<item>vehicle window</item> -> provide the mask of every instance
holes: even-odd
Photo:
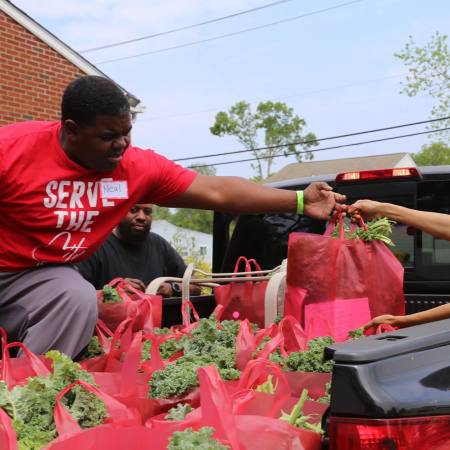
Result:
[[[393,247],[389,247],[396,257],[404,267],[414,267],[414,235],[406,225],[400,224],[394,224],[393,230],[391,238],[395,245]]]
[[[450,182],[446,181],[432,181],[422,183],[419,189],[418,202],[418,209],[446,214],[450,214]],[[421,261],[423,266],[441,266],[450,264],[450,242],[445,240],[436,238],[426,233],[421,233],[421,244],[418,249],[421,255]]]
[[[232,222],[230,229],[232,232],[230,241],[228,245],[222,266],[221,271],[226,272],[232,271],[236,261],[239,256],[245,256],[249,258],[254,258],[260,265],[262,269],[272,269],[281,263],[287,256],[288,243],[289,233],[296,231],[309,232],[321,234],[325,231],[325,222],[311,219],[305,216],[299,216],[296,214],[262,214],[258,215],[243,215],[239,217],[236,223]]]

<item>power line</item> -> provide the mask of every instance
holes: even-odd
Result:
[[[274,158],[284,156],[289,156],[297,154],[312,153],[316,152],[360,145],[369,144],[392,140],[405,138],[419,135],[428,134],[450,130],[450,126],[445,128],[435,130],[431,130],[420,132],[390,137],[352,143],[312,150],[295,152],[290,152],[280,155],[276,155],[264,157],[256,158],[252,158],[237,160],[225,162],[221,162],[213,164],[206,164],[188,166],[191,168],[197,168],[215,166],[230,164],[260,160]]]
[[[292,21],[311,16],[337,9],[364,1],[362,0],[353,0],[348,2],[336,5],[331,7],[313,11],[311,12],[262,25],[250,28],[205,39],[160,49],[136,54],[102,61],[96,62],[97,65],[110,63],[155,54],[162,53],[168,51],[192,46],[221,39],[246,33]]]
[[[404,72],[397,75],[393,75],[367,80],[351,83],[344,84],[337,86],[302,92],[303,93],[296,93],[287,95],[283,95],[277,98],[281,100],[288,99],[301,96],[306,96],[326,92],[357,86],[384,81],[404,76],[408,72]],[[222,107],[216,107],[202,110],[194,111],[183,113],[177,113],[158,116],[149,117],[143,122],[165,119],[189,116],[217,111],[226,108]],[[258,101],[249,101],[250,106]]]
[[[281,0],[250,9],[231,14],[217,18],[211,19],[206,21],[185,26],[141,37],[113,43],[101,46],[90,48],[83,50],[79,51],[79,53],[85,53],[92,52],[115,47],[153,38],[175,33],[177,32],[186,30],[205,25],[214,23],[236,17],[242,15],[248,14],[275,6],[292,1],[293,0]]]
[[[445,117],[414,122],[387,127],[356,132],[316,139],[298,142],[289,143],[241,150],[220,153],[203,155],[174,159],[173,161],[177,162],[195,159],[202,159],[220,156],[225,156],[235,154],[245,153],[254,151],[267,150],[285,147],[293,145],[300,145],[311,144],[324,141],[338,139],[373,133],[383,131],[387,131],[407,127],[448,120],[450,116]]]

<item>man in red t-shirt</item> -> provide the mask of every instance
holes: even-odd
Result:
[[[19,326],[9,327],[2,318],[2,311],[16,307],[24,317],[23,333],[18,336],[33,352],[42,353],[55,348],[74,357],[84,348],[92,335],[97,317],[95,289],[74,269],[73,264],[90,256],[135,203],[154,203],[168,206],[218,210],[237,213],[298,212],[317,218],[327,218],[337,201],[343,201],[344,197],[334,193],[326,183],[314,183],[303,192],[274,189],[241,178],[204,176],[184,168],[149,150],[134,147],[129,140],[132,125],[128,101],[120,88],[110,80],[94,76],[86,76],[71,82],[63,94],[61,107],[62,117],[60,122],[24,122],[0,128],[0,237],[0,325],[16,335]]]

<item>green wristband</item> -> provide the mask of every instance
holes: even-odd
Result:
[[[304,214],[304,191],[302,190],[300,191],[296,191],[297,195],[297,214],[302,215]]]

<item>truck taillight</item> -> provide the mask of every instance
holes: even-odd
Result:
[[[335,417],[330,417],[329,434],[330,440],[329,450],[450,450],[450,415],[440,416],[422,417],[395,419],[359,419]]]
[[[409,168],[396,168],[373,170],[359,171],[339,173],[336,177],[336,183],[344,183],[360,181],[370,181],[386,179],[398,179],[413,178],[417,179],[421,177],[417,169],[418,168],[411,167]]]

